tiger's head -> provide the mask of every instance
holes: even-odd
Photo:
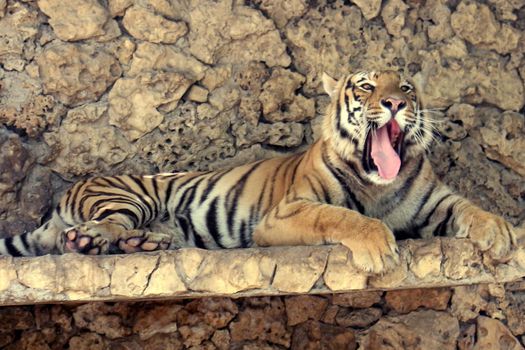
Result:
[[[404,162],[422,153],[432,142],[432,123],[422,112],[415,85],[395,71],[371,71],[351,74],[338,81],[323,73],[323,84],[325,91],[331,96],[331,103],[323,125],[323,137],[345,161],[354,161],[356,169],[373,182],[383,184],[392,182],[403,169]]]

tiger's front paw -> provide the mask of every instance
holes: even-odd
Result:
[[[380,274],[391,270],[399,264],[399,256],[398,247],[392,232],[385,224],[378,220],[370,219],[365,226],[364,231],[354,237],[347,237],[340,242],[350,250],[353,262],[356,267],[364,271],[376,274]]]
[[[489,254],[490,258],[497,260],[507,260],[517,242],[516,234],[512,225],[501,217],[479,209],[473,211],[459,222],[459,231],[458,235],[467,237],[477,245],[479,249]]]

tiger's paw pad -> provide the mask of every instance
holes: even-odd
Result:
[[[92,235],[90,234],[86,234],[87,230],[85,231],[80,227],[74,227],[62,232],[62,240],[63,252],[73,252],[91,255],[97,255],[106,253],[109,246],[109,241],[99,234]]]
[[[119,240],[118,245],[119,249],[120,249],[126,253],[141,252],[145,252],[161,250],[166,250],[170,248],[171,239],[171,235],[160,233],[147,232],[142,235]]]
[[[357,268],[363,271],[374,274],[382,274],[392,270],[399,264],[399,250],[393,234],[389,228],[379,221],[370,226],[365,238],[359,239],[346,239],[341,242],[350,250],[353,263]]]

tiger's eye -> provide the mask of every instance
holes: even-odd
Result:
[[[373,91],[375,87],[373,85],[366,83],[362,85],[360,85],[360,88],[366,91]]]
[[[406,93],[407,92],[411,91],[412,89],[412,87],[407,85],[402,85],[400,88],[402,91]]]

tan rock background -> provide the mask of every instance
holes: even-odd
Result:
[[[35,228],[60,193],[74,181],[93,174],[146,173],[231,166],[260,158],[298,151],[319,135],[320,117],[329,98],[322,94],[319,78],[323,70],[335,76],[357,69],[393,68],[409,72],[421,86],[427,107],[442,110],[431,114],[439,123],[439,140],[430,155],[437,171],[447,183],[486,209],[503,215],[515,224],[525,224],[525,90],[525,1],[521,0],[426,0],[281,1],[259,0],[202,0],[188,1],[166,0],[0,0],[0,235],[12,235]],[[340,348],[362,333],[369,334],[360,342],[370,348],[446,348],[457,343],[460,349],[491,348],[491,344],[515,346],[525,332],[521,319],[525,311],[525,292],[481,285],[438,292],[452,295],[441,309],[422,303],[417,311],[413,306],[390,306],[397,300],[415,299],[414,295],[380,296],[367,306],[341,305],[330,297],[281,297],[239,300],[202,300],[163,304],[88,304],[80,307],[50,306],[0,309],[0,345],[15,349],[82,348],[134,349],[141,346],[153,349],[172,339],[173,349],[184,347],[256,349],[294,347],[301,350],[306,339],[312,340],[312,348]],[[294,318],[294,308],[304,308],[315,314],[307,320]],[[217,319],[201,322],[210,308]],[[432,294],[423,294],[422,299],[438,299]],[[161,326],[150,326],[162,316]]]

